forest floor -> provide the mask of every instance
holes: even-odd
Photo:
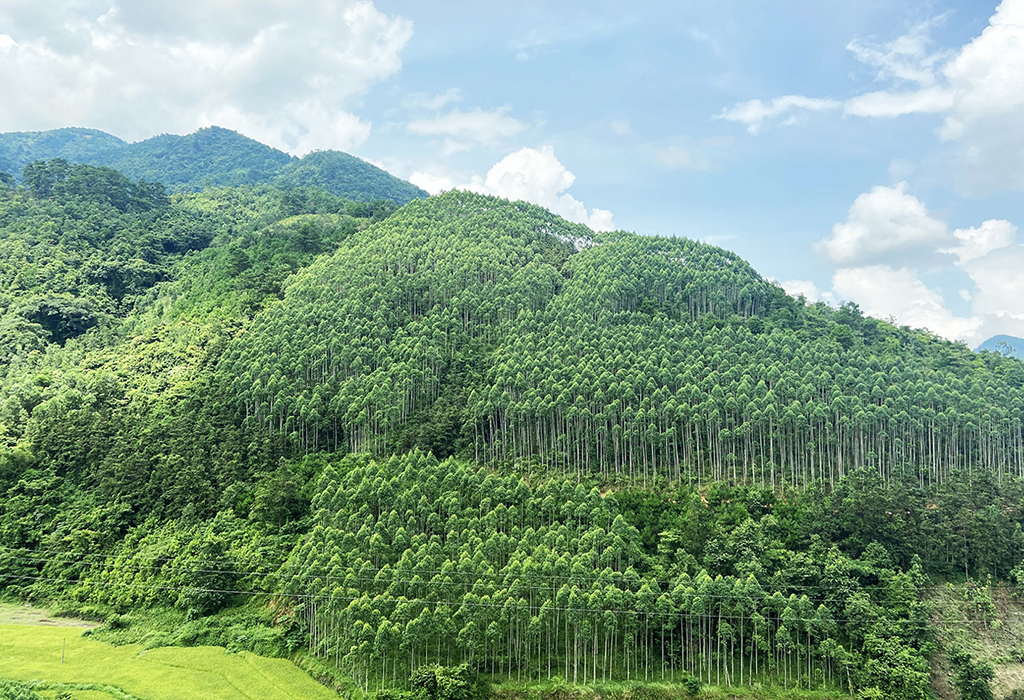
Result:
[[[991,685],[996,699],[1001,700],[1016,690],[1024,689],[1024,602],[1013,595],[1010,588],[1002,585],[987,587],[970,584],[949,584],[933,593],[933,621],[939,630],[940,650],[955,644],[963,645],[977,660],[989,663],[994,667],[995,677]],[[933,658],[931,686],[938,698],[956,698],[957,694],[951,683],[951,678],[945,653],[941,651]]]
[[[601,682],[595,685],[573,686],[562,683],[544,682],[519,683],[506,681],[491,685],[492,699],[497,700],[682,700],[686,698],[696,697],[702,700],[850,700],[850,694],[842,692],[776,687],[731,687],[703,686],[697,696],[690,696],[682,684],[652,682],[648,683],[630,682]]]
[[[35,682],[42,697],[53,697],[59,692],[70,692],[74,700],[258,700],[312,700],[337,698],[336,694],[313,680],[288,660],[266,658],[245,652],[229,654],[223,647],[167,647],[145,650],[139,645],[113,646],[82,636],[81,624],[61,626],[47,624],[54,621],[42,616],[33,624],[24,612],[17,611],[19,622],[11,624],[15,612],[5,605],[0,626],[0,677],[26,682]]]

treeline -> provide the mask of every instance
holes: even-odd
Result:
[[[353,457],[324,470],[313,505],[313,527],[283,567],[280,582],[307,628],[309,648],[369,687],[398,685],[421,665],[466,663],[490,675],[520,681],[559,678],[583,684],[612,680],[680,681],[691,676],[718,686],[766,684],[805,688],[877,688],[890,698],[919,698],[928,682],[927,657],[933,646],[927,611],[920,598],[927,582],[920,562],[899,566],[886,548],[874,541],[855,557],[816,537],[791,550],[781,538],[798,536],[792,523],[780,524],[770,490],[736,489],[718,492],[706,506],[700,492],[684,490],[658,498],[679,525],[694,530],[704,523],[711,538],[688,539],[672,529],[661,532],[652,551],[623,512],[617,496],[558,477],[532,482],[454,460],[440,462],[419,452],[378,462]]]

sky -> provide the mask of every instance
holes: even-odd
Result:
[[[0,133],[78,126],[102,129],[131,141],[213,125],[227,127],[299,156],[314,149],[339,149],[358,155],[434,193],[455,187],[531,201],[597,230],[624,229],[647,235],[686,236],[734,250],[791,293],[834,304],[853,301],[870,315],[925,329],[972,346],[997,333],[1024,336],[1024,152],[1024,0],[903,2],[890,0],[549,1],[366,0],[0,0]]]

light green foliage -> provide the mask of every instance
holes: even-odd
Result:
[[[1019,363],[863,317],[853,304],[837,310],[793,301],[730,253],[692,241],[611,234],[595,238],[535,207],[464,193],[451,193],[406,207],[381,224],[346,241],[336,253],[299,274],[281,304],[255,319],[250,332],[230,349],[223,368],[243,402],[247,426],[288,439],[297,449],[387,453],[415,446],[509,466],[524,462],[622,483],[737,479],[777,488],[837,483],[842,476],[862,466],[877,470],[886,480],[907,477],[938,485],[962,471],[982,471],[998,478],[1024,471],[1022,417],[1024,368]],[[843,327],[842,343],[829,331]]]
[[[0,676],[21,681],[33,680],[76,687],[91,684],[111,686],[135,697],[150,700],[206,700],[212,696],[229,700],[260,697],[269,700],[332,698],[337,696],[304,674],[290,662],[282,659],[267,659],[247,653],[230,654],[217,647],[143,649],[133,645],[116,647],[76,636],[64,629],[10,625],[1,625],[0,630]],[[61,664],[61,648],[66,639],[65,663]]]
[[[876,544],[858,561],[813,541],[811,548],[788,552],[776,538],[774,517],[753,518],[742,509],[741,527],[722,533],[754,543],[740,559],[758,558],[757,573],[729,573],[714,548],[680,539],[656,553],[645,551],[641,535],[620,513],[620,498],[556,477],[534,483],[451,459],[441,462],[420,452],[379,462],[354,457],[325,469],[314,504],[313,528],[282,568],[281,580],[309,634],[310,651],[336,663],[368,688],[378,683],[394,684],[421,669],[463,661],[481,670],[518,681],[563,678],[585,685],[619,679],[738,686],[760,682],[803,688],[858,686],[882,688],[890,698],[917,700],[925,694],[930,637],[926,612],[918,600],[923,578],[918,566],[902,573],[884,562],[888,555]],[[695,493],[683,490],[661,500],[682,522]],[[669,562],[698,560],[712,567],[677,570]],[[737,490],[729,496],[753,502],[758,495]]]

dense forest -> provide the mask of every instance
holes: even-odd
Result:
[[[425,191],[362,160],[338,151],[315,151],[300,159],[227,129],[210,126],[184,136],[165,134],[134,143],[127,143],[107,133],[91,129],[67,128],[41,132],[16,132],[0,134],[0,171],[15,179],[29,163],[59,159],[72,163],[112,167],[130,178],[162,183],[171,190],[183,189],[196,190],[214,186],[275,185],[286,190],[312,185],[336,195],[362,201],[391,200],[400,205],[428,195]]]
[[[412,202],[330,190],[344,161],[312,153],[281,180],[172,191],[152,178],[62,158],[31,161],[0,187],[0,588],[9,599],[44,601],[108,620],[96,635],[147,644],[210,643],[296,657],[321,677],[368,692],[404,687],[434,666],[470,668],[492,681],[555,683],[667,682],[682,687],[760,685],[894,698],[926,698],[931,660],[943,650],[973,679],[970,653],[941,649],[928,593],[947,581],[973,581],[980,605],[994,581],[1023,586],[1024,364],[864,316],[852,303],[836,308],[791,298],[731,252],[691,240],[594,233],[535,206],[457,191]],[[270,162],[246,151],[237,156],[253,173]],[[95,135],[112,154],[126,147]]]

